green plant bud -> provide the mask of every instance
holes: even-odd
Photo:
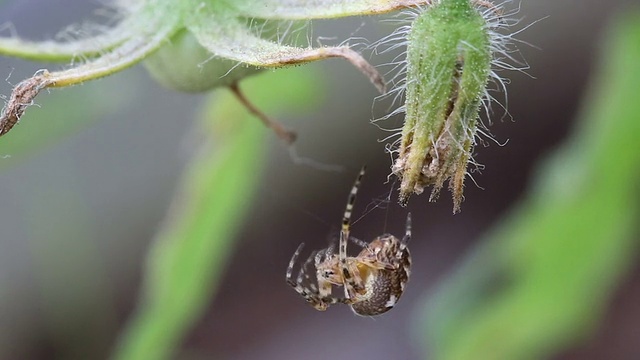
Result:
[[[480,105],[491,71],[492,52],[490,35],[486,20],[480,11],[473,6],[469,0],[443,0],[423,10],[414,20],[408,34],[407,51],[405,121],[400,145],[391,170],[401,179],[400,190],[400,203],[405,206],[411,193],[421,194],[426,186],[433,185],[430,200],[436,200],[445,180],[449,180],[449,186],[453,195],[454,213],[459,211],[463,195],[464,180],[475,142]]]
[[[257,73],[261,69],[251,66],[247,66],[234,61],[214,56],[198,42],[190,32],[181,31],[155,53],[144,61],[144,65],[153,78],[164,86],[174,90],[186,92],[203,92],[219,86],[227,86],[247,76]]]

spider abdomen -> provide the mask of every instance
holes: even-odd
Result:
[[[365,292],[362,298],[351,304],[352,312],[362,316],[375,316],[386,312],[393,308],[403,294],[405,286],[408,281],[410,274],[411,259],[408,249],[405,248],[400,259],[396,263],[398,267],[392,270],[382,269],[371,269],[366,277],[365,286]]]

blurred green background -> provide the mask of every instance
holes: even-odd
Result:
[[[155,84],[140,66],[100,81],[42,94],[18,126],[0,144],[0,359],[96,359],[111,356],[118,343],[122,358],[154,358],[163,352],[156,345],[177,345],[172,357],[184,359],[422,359],[633,359],[640,358],[640,273],[637,263],[639,190],[638,135],[638,62],[640,42],[630,26],[625,29],[628,59],[598,60],[599,53],[614,57],[616,47],[602,43],[616,16],[629,11],[634,1],[541,1],[521,3],[521,27],[549,15],[517,37],[541,49],[519,45],[535,79],[519,73],[502,73],[510,79],[508,108],[515,121],[502,120],[498,105],[491,130],[502,147],[487,139],[488,146],[478,146],[476,159],[487,167],[473,175],[479,187],[468,181],[461,213],[452,217],[448,193],[433,205],[423,196],[413,198],[409,208],[416,220],[411,248],[414,260],[413,277],[402,300],[393,311],[377,319],[356,318],[345,306],[316,313],[284,283],[284,270],[299,241],[319,249],[337,230],[347,193],[356,171],[364,163],[370,164],[356,211],[356,219],[388,192],[389,160],[376,140],[388,135],[367,122],[386,113],[388,103],[380,102],[370,109],[375,90],[345,62],[334,60],[247,80],[257,102],[274,103],[266,109],[298,132],[297,153],[320,162],[343,166],[344,172],[323,171],[295,163],[277,139],[255,122],[240,140],[254,145],[227,159],[224,149],[234,149],[235,122],[209,124],[216,119],[246,118],[224,90],[214,96],[177,94]],[[0,23],[13,23],[1,33],[6,37],[14,30],[31,40],[52,37],[68,24],[88,19],[106,23],[100,3],[77,0],[0,1]],[[360,18],[314,23],[314,35],[336,44],[350,34],[375,40],[392,31],[391,25]],[[368,240],[385,231],[400,234],[407,211],[392,203],[388,209],[375,209],[353,225],[354,235]],[[59,66],[1,58],[0,66],[8,80],[0,85],[0,94],[8,95],[12,85],[41,68]],[[188,225],[190,199],[199,199],[209,190],[212,204],[237,203],[239,218],[223,222],[214,208],[191,214],[200,227]],[[273,84],[283,84],[300,91],[273,98]],[[193,228],[213,231],[196,242]],[[393,129],[402,119],[396,117],[381,125]],[[372,57],[376,65],[391,61],[390,57]],[[195,179],[209,179],[222,193]],[[214,284],[219,284],[215,299],[207,299]],[[607,63],[612,72],[596,74]],[[556,149],[558,155],[540,165]]]

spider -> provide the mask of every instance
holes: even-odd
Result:
[[[407,245],[411,237],[411,215],[407,216],[405,236],[401,240],[390,234],[382,234],[369,243],[350,236],[350,220],[357,193],[366,168],[363,166],[350,192],[343,218],[339,241],[339,252],[335,254],[335,243],[324,249],[314,251],[301,266],[296,279],[293,279],[293,269],[305,243],[300,244],[290,260],[286,273],[286,281],[300,295],[317,310],[324,311],[331,305],[341,303],[349,305],[355,314],[363,316],[372,316],[382,314],[393,308],[403,293],[410,274],[411,259]],[[349,240],[362,248],[361,252],[356,256],[347,256],[347,246]],[[331,294],[333,285],[344,287],[344,297],[336,297]],[[316,284],[312,281],[309,270],[311,263],[315,266]]]

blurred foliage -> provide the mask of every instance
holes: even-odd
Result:
[[[630,13],[618,19],[610,32],[602,52],[603,63],[587,97],[573,136],[544,163],[529,194],[464,262],[456,274],[444,282],[427,303],[426,330],[431,359],[510,359],[536,359],[545,358],[591,334],[607,307],[609,299],[620,279],[637,258],[640,209],[640,104],[637,97],[640,86],[640,12]]]
[[[183,338],[211,300],[229,258],[233,242],[241,226],[248,226],[240,223],[251,203],[260,181],[266,147],[266,138],[276,139],[274,135],[247,111],[227,90],[211,95],[196,132],[202,145],[186,171],[169,213],[149,252],[144,281],[143,298],[135,315],[123,335],[115,354],[115,359],[168,359],[179,347]],[[319,79],[308,69],[291,69],[243,81],[241,85],[247,96],[271,116],[291,111],[308,111],[322,89]]]
[[[96,352],[105,353],[108,348],[108,335],[117,329],[117,316],[113,301],[113,285],[108,277],[101,254],[101,246],[96,241],[93,231],[91,213],[84,199],[78,194],[73,175],[69,174],[66,182],[59,186],[42,188],[29,187],[29,192],[19,189],[28,204],[23,214],[28,223],[29,245],[34,262],[44,326],[51,339],[51,343],[60,358],[69,359],[84,359],[94,357]]]

